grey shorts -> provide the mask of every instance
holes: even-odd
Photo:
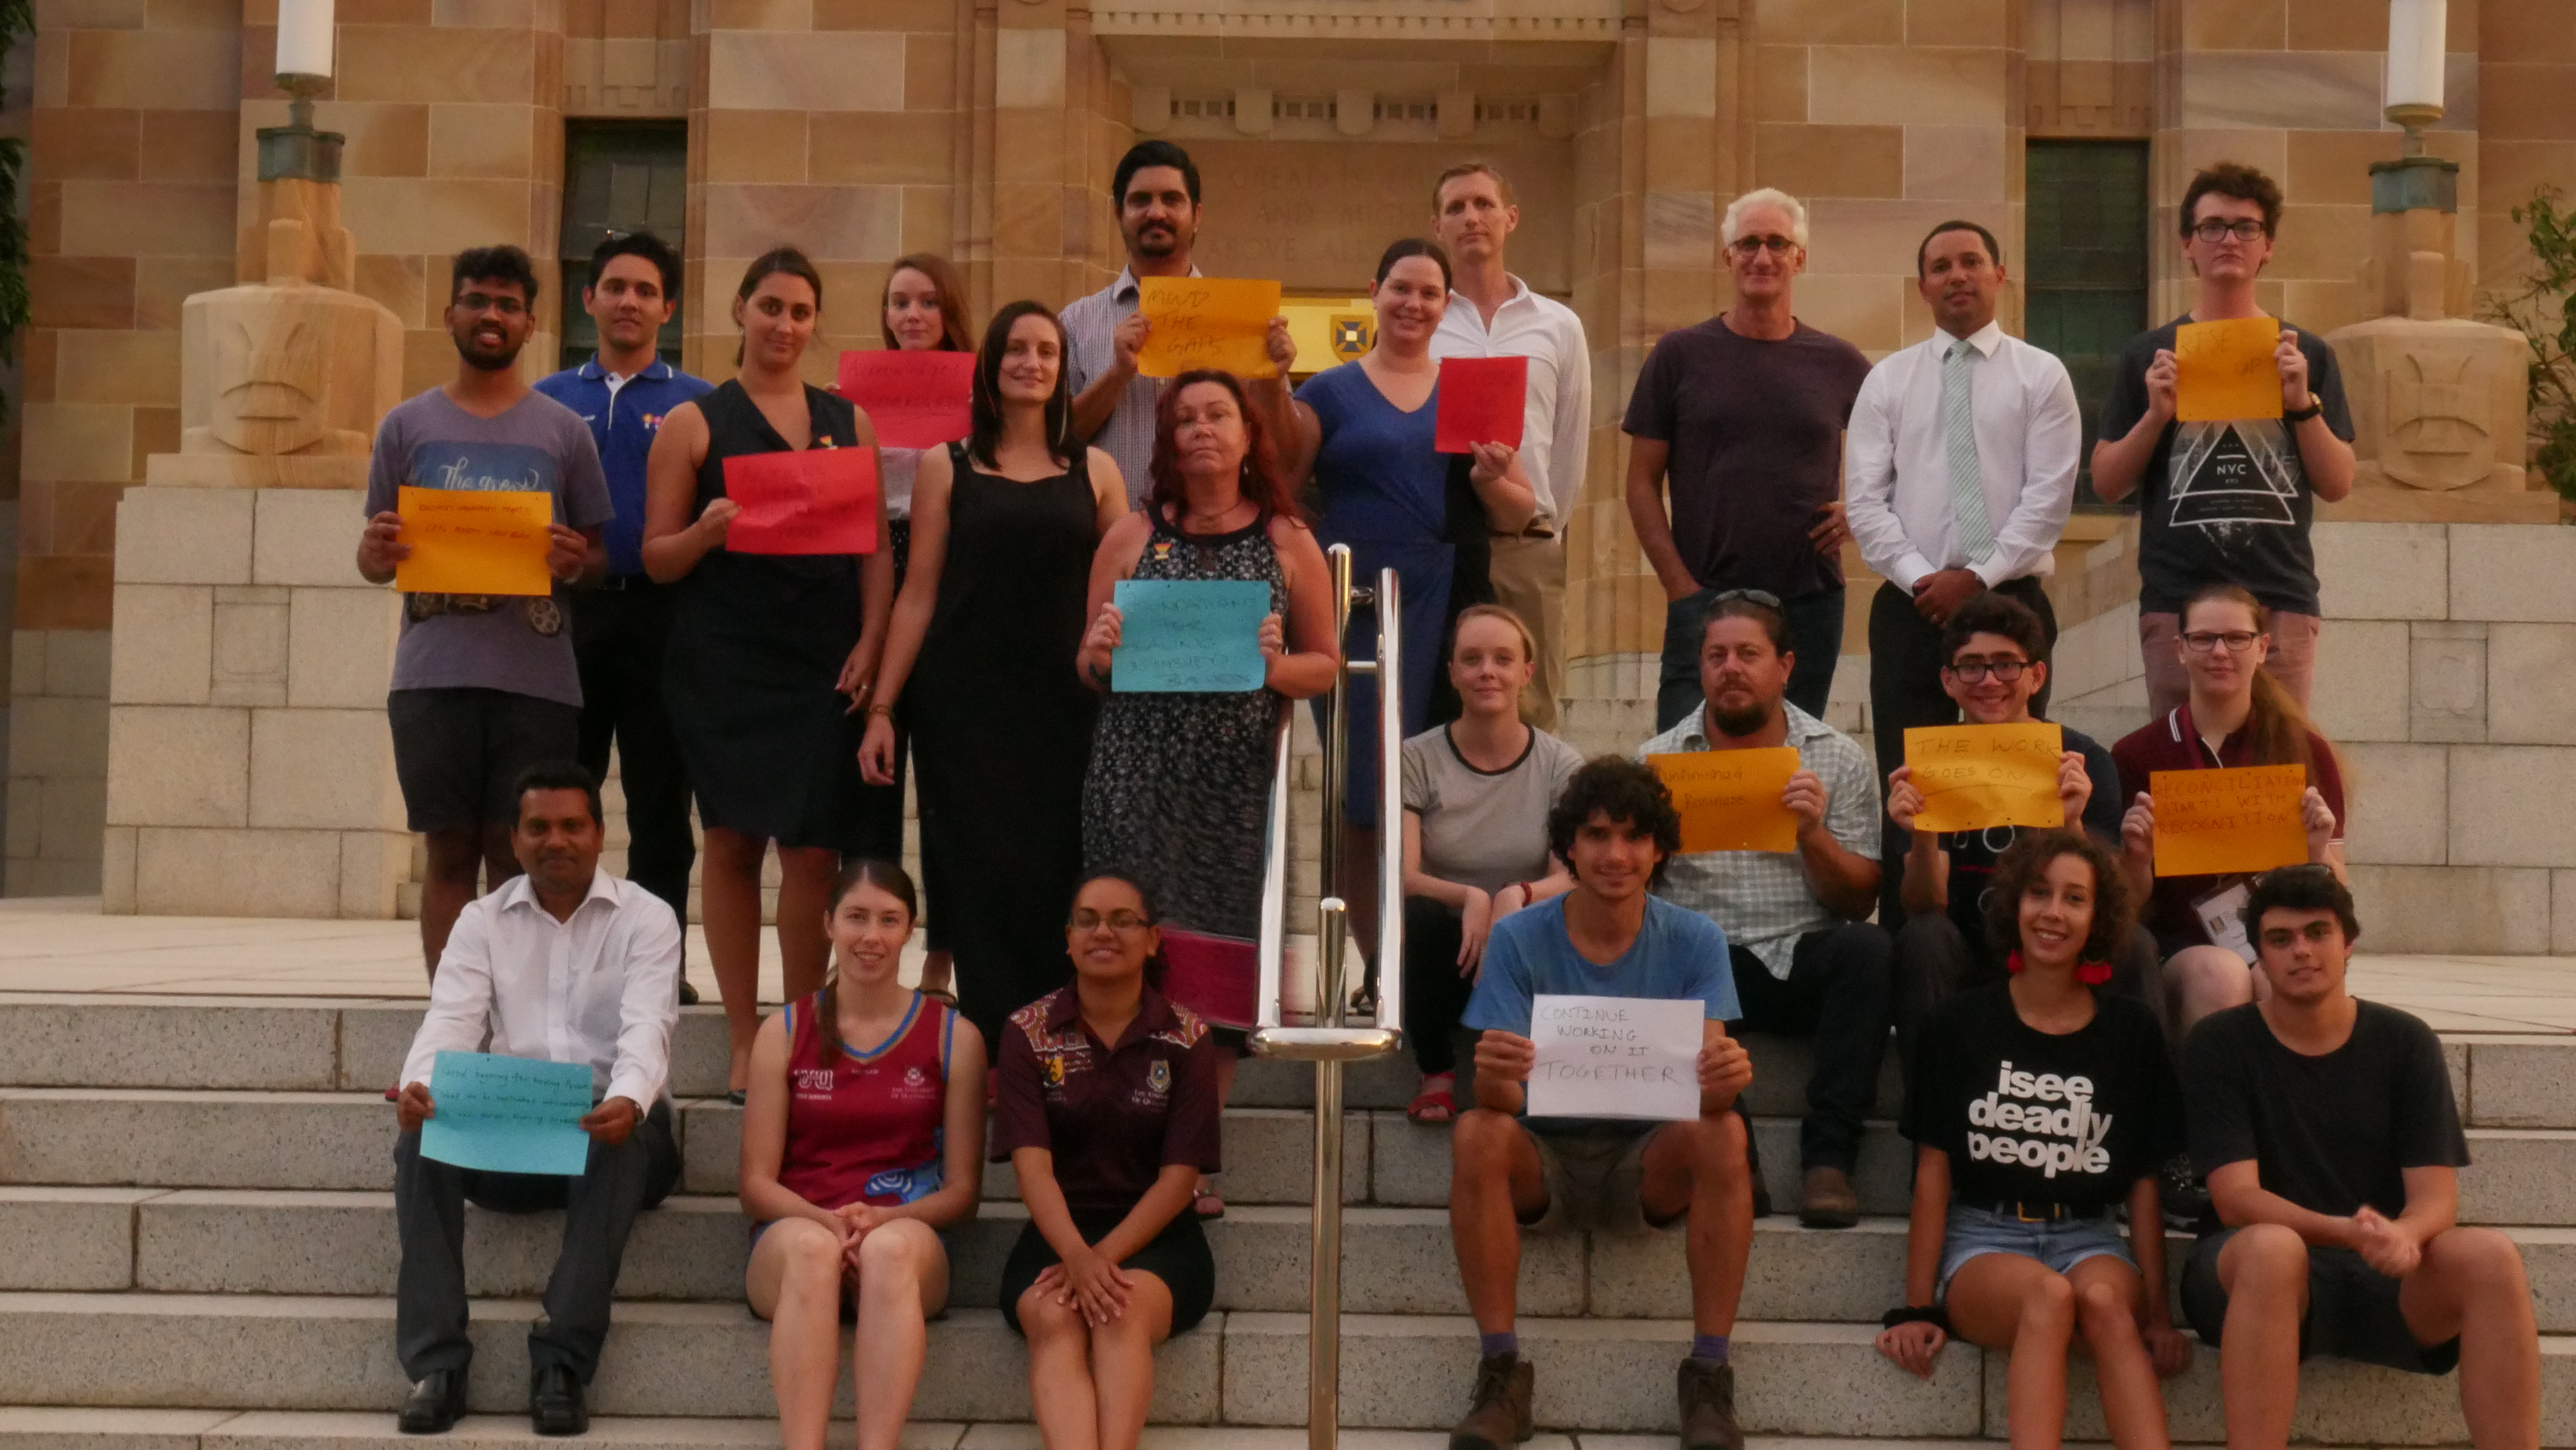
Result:
[[[2376,1272],[2353,1250],[2308,1245],[2308,1308],[2300,1333],[2300,1359],[2324,1355],[2421,1374],[2447,1375],[2458,1363],[2461,1343],[2456,1337],[2439,1345],[2420,1345],[2404,1321],[2399,1300],[2402,1281]],[[2220,1254],[2236,1229],[2201,1236],[2194,1247],[2181,1282],[2181,1300],[2187,1322],[2212,1346],[2220,1345],[2229,1299],[2217,1268]]]
[[[1661,1124],[1643,1123],[1634,1126],[1604,1127],[1565,1132],[1534,1130],[1522,1125],[1537,1148],[1548,1200],[1537,1216],[1522,1223],[1523,1230],[1535,1233],[1573,1232],[1642,1233],[1669,1225],[1647,1221],[1642,1202],[1642,1162],[1647,1147]]]

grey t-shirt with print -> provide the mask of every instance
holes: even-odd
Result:
[[[493,418],[477,417],[434,388],[391,408],[376,431],[365,506],[368,515],[397,510],[402,486],[489,491],[534,491],[553,495],[555,522],[579,530],[604,525],[614,511],[592,434],[577,414],[534,390]],[[558,580],[550,596],[408,595],[390,688],[491,688],[579,706],[582,696],[568,620],[568,588]]]
[[[1517,881],[1538,879],[1548,874],[1547,815],[1566,784],[1584,762],[1579,750],[1549,733],[1534,728],[1520,758],[1499,772],[1483,772],[1463,760],[1444,724],[1404,741],[1401,753],[1401,789],[1404,808],[1421,816],[1421,869],[1428,875],[1493,893]]]

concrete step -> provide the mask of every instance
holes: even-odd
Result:
[[[419,1001],[0,993],[0,1086],[332,1090],[382,1089],[397,1076],[423,1009]],[[2576,1129],[2576,1035],[2454,1035],[2444,1042],[2456,1094],[2472,1127]],[[672,1046],[672,1089],[680,1097],[720,1096],[729,1055],[721,1007],[710,1003],[682,1011]],[[1746,1103],[1757,1114],[1794,1115],[1803,1110],[1803,1086],[1813,1060],[1806,1040],[1749,1034],[1756,1072]],[[1305,1064],[1250,1058],[1241,1063],[1233,1102],[1245,1106],[1306,1106],[1312,1103],[1312,1069]],[[1350,1065],[1345,1074],[1345,1101],[1352,1108],[1401,1109],[1413,1095],[1419,1079],[1408,1055]],[[1902,1097],[1893,1051],[1883,1067],[1875,1112],[1892,1118]]]
[[[19,1405],[386,1411],[401,1397],[388,1300],[278,1296],[0,1294],[0,1381]],[[1874,1353],[1872,1325],[1741,1323],[1734,1337],[1740,1418],[1754,1433],[1844,1437],[1993,1437],[2003,1433],[2004,1358],[1961,1345],[1946,1350],[1929,1382],[1907,1376]],[[620,1305],[591,1401],[601,1415],[757,1418],[771,1414],[764,1325],[734,1305]],[[1538,1369],[1537,1419],[1554,1430],[1671,1433],[1673,1364],[1688,1346],[1688,1321],[1526,1319],[1519,1332]],[[1306,1321],[1301,1314],[1218,1313],[1160,1350],[1151,1419],[1163,1424],[1299,1425],[1305,1416]],[[1443,1428],[1463,1409],[1477,1351],[1471,1320],[1452,1316],[1352,1314],[1343,1319],[1343,1420],[1350,1427]],[[2455,1381],[2323,1361],[2303,1367],[2298,1440],[2436,1446],[2464,1441]],[[1029,1417],[1024,1348],[994,1311],[958,1309],[936,1322],[914,1414],[923,1420],[1020,1421]],[[524,1329],[538,1311],[528,1300],[478,1302],[471,1407],[497,1416],[522,1409],[525,1391]],[[2176,1439],[2207,1442],[2221,1437],[2216,1354],[2205,1348],[2165,1393]],[[2543,1443],[2559,1447],[2576,1439],[2576,1338],[2543,1337]],[[2078,1440],[2103,1436],[2089,1375],[2078,1360],[2067,1433]]]

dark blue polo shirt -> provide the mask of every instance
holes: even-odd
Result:
[[[578,368],[558,372],[537,382],[534,389],[565,405],[582,418],[593,433],[615,511],[604,533],[610,574],[623,576],[644,574],[640,548],[645,514],[646,461],[661,421],[677,405],[697,399],[713,389],[710,383],[676,370],[658,359],[648,369],[613,386],[596,355]]]

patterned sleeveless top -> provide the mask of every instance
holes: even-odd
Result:
[[[886,1041],[864,1050],[845,1042],[831,1061],[816,1025],[821,1008],[819,992],[786,1007],[790,1045],[788,1123],[779,1183],[817,1206],[833,1210],[860,1202],[882,1207],[914,1202],[942,1187],[945,1087],[953,1033],[954,1011],[916,992],[903,1021]]]

